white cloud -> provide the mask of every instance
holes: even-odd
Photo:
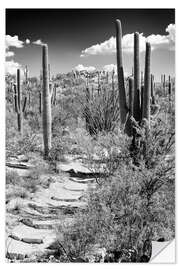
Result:
[[[175,45],[175,25],[173,24],[169,24],[166,29],[167,35],[155,35],[153,34],[146,37],[141,32],[140,37],[140,52],[146,51],[145,50],[145,45],[146,41],[150,41],[152,48],[152,50],[159,49],[157,48],[164,49],[173,50]],[[87,48],[81,52],[81,57],[87,56],[90,55],[110,55],[115,53],[116,51],[116,38],[112,36],[110,39],[103,42],[99,44],[94,45],[88,48]],[[122,40],[122,44],[123,52],[128,53],[133,53],[134,41],[134,33],[130,33],[132,34],[127,34],[123,36]]]
[[[35,41],[34,40],[33,44],[41,46],[45,45],[45,43],[44,43],[39,39]]]
[[[6,35],[5,39],[5,43],[6,49],[10,49],[8,48],[11,47],[22,48],[24,43],[24,42],[19,40],[17,35],[14,36]]]
[[[26,39],[25,42],[26,44],[30,44],[30,40],[28,39]]]
[[[15,62],[13,61],[15,60],[10,60],[12,61],[6,61],[5,64],[5,73],[8,73],[13,75],[16,74],[18,68],[22,67],[21,66],[19,63]]]
[[[117,66],[114,64],[107,64],[109,65],[105,65],[102,69],[106,72],[112,72],[114,70],[116,74],[117,72]]]
[[[24,44],[30,44],[30,40],[28,39],[24,40],[26,41],[24,42],[20,40],[19,39],[17,35],[14,36],[6,35],[5,40],[5,49],[6,47],[5,57],[13,57],[15,55],[14,52],[9,50],[10,48],[11,47],[20,48],[24,47]],[[5,61],[5,73],[14,74],[16,74],[18,68],[20,68],[22,70],[21,67],[21,65],[17,62],[15,62],[12,58],[11,60]],[[22,76],[23,76],[23,72],[22,72]]]
[[[115,39],[116,38],[112,37],[110,39],[103,42],[104,43],[94,45],[82,51],[81,57],[82,56],[88,55],[107,54],[112,54],[110,53],[115,52],[116,47],[115,46]]]
[[[86,67],[81,64],[77,65],[74,69],[77,71],[85,71],[83,70],[90,72],[92,72],[96,70],[96,68],[92,66],[90,66]]]
[[[115,75],[117,75],[117,65],[113,64],[110,64],[106,65],[101,69],[106,72],[112,73],[113,69],[115,71]],[[124,72],[124,76],[127,77],[128,77],[128,74],[125,70]]]
[[[10,57],[14,56],[14,52],[10,51],[6,51],[5,56],[6,57]]]
[[[167,31],[169,34],[169,39],[173,41],[174,43],[175,41],[175,24],[169,24],[166,29],[166,33]]]

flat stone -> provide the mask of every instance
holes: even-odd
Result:
[[[63,163],[59,163],[57,167],[62,171],[67,172],[71,170],[74,170],[74,172],[90,173],[92,172],[86,167],[78,161],[70,161],[72,162]]]
[[[34,239],[38,239],[40,241],[42,240],[44,244],[46,241],[46,237],[48,236],[52,236],[50,237],[54,238],[55,234],[52,230],[49,230],[37,229],[27,226],[23,224],[20,224],[13,229],[11,234],[19,239],[29,239],[29,243],[31,238],[32,242]]]
[[[6,171],[9,172],[16,172],[19,176],[26,177],[30,175],[31,173],[31,171],[26,169],[20,169],[9,167],[6,166]]]
[[[30,257],[34,255],[52,254],[55,252],[51,250],[49,250],[46,248],[51,245],[55,240],[56,239],[51,239],[51,241],[49,240],[48,246],[46,242],[46,244],[30,244],[15,240],[11,238],[8,238],[6,242],[6,257],[9,259],[14,260],[12,259],[18,260],[22,260],[25,258]]]
[[[66,181],[63,186],[64,188],[65,189],[71,191],[78,191],[82,192],[87,190],[89,185],[88,184],[88,183],[83,184],[81,183],[70,181]]]
[[[83,179],[75,177],[69,177],[69,180],[75,182],[75,183],[86,184],[95,182],[95,178],[87,178]]]
[[[37,191],[34,198],[36,201],[38,198],[38,201],[43,203],[47,203],[47,201],[53,197],[55,197],[59,199],[59,201],[62,200],[62,201],[73,200],[78,200],[81,195],[82,195],[82,191],[72,191],[64,189],[64,185],[63,183],[59,183],[55,182],[57,183],[52,183],[48,189],[44,190],[45,189]]]

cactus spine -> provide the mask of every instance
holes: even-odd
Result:
[[[120,20],[116,20],[116,45],[117,63],[117,70],[118,78],[119,96],[119,102],[120,110],[121,124],[124,124],[126,120],[127,110],[126,99],[126,95],[124,81],[123,63],[122,60],[122,29]]]
[[[140,111],[140,69],[139,52],[139,33],[136,32],[134,35],[134,102],[133,111],[133,115],[136,121],[140,121],[141,114]]]
[[[145,119],[148,121],[148,125],[150,128],[150,79],[150,69],[151,51],[151,46],[149,42],[147,42],[146,45],[145,66],[145,74],[144,83],[143,100],[143,104],[142,119],[146,118]]]
[[[44,155],[45,159],[48,158],[50,149],[51,149],[51,103],[49,89],[49,81],[48,62],[48,47],[47,45],[43,45],[42,48],[42,60],[43,78],[43,92],[42,90],[43,97],[42,95],[43,103],[43,130],[44,148]]]

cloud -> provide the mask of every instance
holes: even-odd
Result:
[[[10,51],[6,51],[5,53],[5,57],[10,57],[14,56],[14,52]]]
[[[115,72],[115,75],[117,75],[117,65],[113,64],[107,64],[109,65],[105,65],[102,69],[103,71],[111,73],[114,69]],[[124,72],[124,76],[127,77],[129,76],[127,72],[125,70]]]
[[[36,45],[42,46],[46,44],[44,43],[39,39],[33,42],[32,43]]]
[[[30,44],[30,40],[28,39],[26,39],[25,42],[26,44]]]
[[[109,65],[105,65],[102,69],[103,70],[106,72],[112,72],[114,70],[116,74],[117,72],[117,65],[113,64],[107,64]]]
[[[96,70],[96,68],[92,66],[90,66],[86,67],[81,64],[77,65],[74,69],[77,71],[82,71],[87,70],[85,71],[92,72]]]
[[[6,50],[5,55],[6,58],[12,57],[16,54],[14,52],[9,50],[11,46],[12,47],[19,48],[23,48],[24,46],[24,44],[30,44],[30,40],[28,39],[25,40],[25,42],[20,40],[19,39],[17,35],[13,36],[7,35],[5,37],[5,46]],[[13,75],[16,74],[18,68],[20,68],[22,70],[21,67],[21,65],[17,62],[16,62],[12,59],[7,61],[5,61],[5,73],[8,73]],[[23,76],[23,72],[22,72],[22,76]]]
[[[6,35],[5,39],[5,43],[6,49],[10,49],[8,48],[11,47],[22,48],[24,44],[24,42],[20,40],[19,40],[17,35],[14,36]]]
[[[20,40],[19,39],[17,35],[13,36],[7,35],[5,37],[5,46],[6,50],[5,55],[6,58],[13,57],[15,55],[14,52],[9,50],[11,48],[9,47],[22,48],[24,46],[24,42]],[[13,61],[15,60],[11,60],[7,61],[6,59],[5,64],[5,73],[8,73],[13,75],[16,74],[18,68],[20,68],[20,64],[16,62]]]
[[[163,49],[174,50],[175,44],[175,25],[173,24],[169,24],[165,31],[169,34],[165,35],[155,35],[153,34],[146,37],[145,37],[143,33],[140,33],[139,44],[140,48],[140,52],[146,51],[145,50],[145,45],[146,41],[150,41],[152,48],[152,50],[159,49]],[[91,55],[111,55],[115,53],[116,51],[116,38],[112,36],[110,39],[103,42],[99,44],[94,45],[82,51],[80,56],[83,57]],[[123,36],[122,40],[122,44],[123,52],[126,53],[133,53],[134,43],[134,33],[130,33],[132,34],[127,34]]]
[[[5,64],[5,73],[8,73],[12,75],[16,74],[18,68],[21,68],[21,65],[19,63],[15,62],[13,61],[15,60],[10,60],[12,61],[6,61]]]

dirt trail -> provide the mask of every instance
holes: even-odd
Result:
[[[29,257],[42,255],[43,254],[53,254],[54,251],[52,247],[56,237],[56,229],[58,225],[65,224],[73,221],[73,216],[77,209],[86,207],[86,203],[84,195],[89,186],[95,186],[95,180],[92,176],[92,172],[85,168],[80,161],[72,158],[70,158],[65,162],[58,164],[59,169],[66,173],[63,175],[48,175],[52,181],[48,187],[41,187],[34,193],[30,199],[22,199],[18,198],[12,199],[8,202],[9,210],[11,205],[17,203],[16,200],[21,203],[21,208],[16,211],[15,210],[7,212],[6,223],[7,228],[6,253],[9,259],[18,259],[22,260]],[[9,169],[18,171],[22,175],[27,174],[27,169],[21,169],[11,168]],[[47,175],[43,175],[40,177],[47,177]],[[73,178],[71,175],[73,171]]]

